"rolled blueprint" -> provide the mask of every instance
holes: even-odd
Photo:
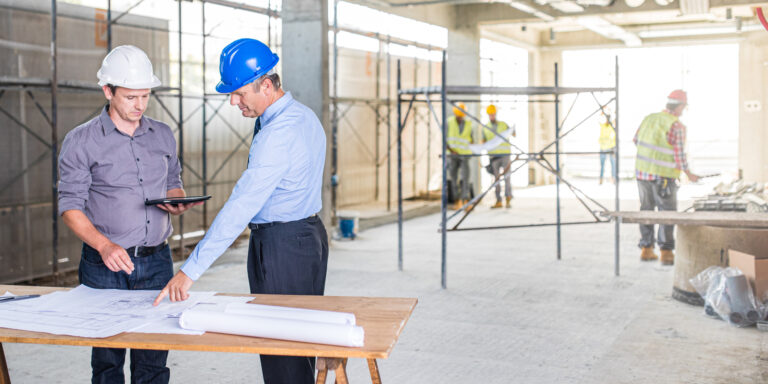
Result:
[[[276,306],[256,304],[240,303],[231,303],[226,306],[225,312],[235,314],[285,319],[301,320],[305,321],[327,323],[345,325],[356,325],[355,315],[351,313],[330,311],[314,310],[299,308]]]
[[[265,317],[197,310],[184,311],[179,320],[180,326],[185,329],[276,339],[351,347],[361,347],[364,343],[364,331],[362,327],[355,326]]]

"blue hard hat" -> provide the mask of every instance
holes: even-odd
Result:
[[[220,93],[229,93],[257,79],[267,73],[276,65],[279,60],[278,56],[272,52],[268,46],[257,40],[248,38],[243,38],[234,41],[225,47],[222,51],[220,58],[220,67],[219,65],[221,79],[216,87],[216,91]]]

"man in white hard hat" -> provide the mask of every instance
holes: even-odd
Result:
[[[147,290],[163,288],[173,275],[172,258],[166,241],[172,230],[169,213],[177,216],[194,204],[146,206],[144,202],[149,199],[185,196],[180,175],[180,167],[174,135],[168,125],[144,116],[152,88],[160,85],[159,79],[154,75],[151,62],[141,49],[128,45],[117,47],[106,56],[97,75],[108,103],[97,117],[75,128],[65,136],[59,160],[59,213],[66,224],[83,242],[79,271],[79,281],[88,287],[104,289]],[[170,373],[166,365],[168,351],[133,350],[130,354],[131,382],[150,383],[168,383]],[[123,367],[126,349],[93,348],[91,362],[93,383],[124,383]]]

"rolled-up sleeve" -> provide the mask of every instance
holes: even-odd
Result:
[[[168,161],[167,188],[167,190],[178,189],[183,188],[183,183],[181,177],[181,167],[177,152],[176,140],[173,136],[172,131],[168,127],[169,136],[168,140],[170,149],[172,154]]]
[[[87,156],[83,150],[84,143],[83,143],[80,135],[69,134],[65,137],[59,159],[58,205],[58,213],[60,215],[69,210],[84,210],[92,180],[90,169],[88,165]]]

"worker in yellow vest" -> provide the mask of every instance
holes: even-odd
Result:
[[[615,148],[616,140],[614,125],[615,124],[611,119],[610,111],[606,109],[601,114],[603,120],[600,124],[600,134],[599,138],[600,154],[600,171],[599,184],[601,184],[602,186],[605,167],[605,161],[607,157],[611,165],[611,178],[614,183],[617,176],[615,168],[614,150]]]
[[[455,202],[454,209],[458,209],[467,203],[469,199],[469,171],[470,157],[460,156],[463,155],[470,155],[473,153],[468,144],[474,144],[472,132],[472,124],[465,117],[466,106],[462,103],[458,103],[453,109],[454,116],[449,117],[447,121],[447,148],[452,156],[449,156],[449,177]]]
[[[489,118],[489,122],[483,130],[483,141],[488,142],[499,136],[511,141],[511,137],[516,137],[514,126],[510,128],[506,123],[496,119],[497,110],[495,105],[491,104],[486,109]],[[494,149],[489,149],[488,153],[490,157],[490,168],[495,180],[502,175],[510,164],[511,145],[505,141],[498,144]],[[507,172],[504,177],[506,208],[510,208],[511,199],[513,198],[511,184],[510,176]],[[501,182],[495,188],[496,203],[490,208],[495,209],[502,207],[501,190]]]
[[[700,178],[689,170],[685,152],[684,152],[686,129],[679,119],[687,105],[687,94],[681,90],[674,90],[668,97],[666,110],[648,115],[642,122],[635,136],[634,141],[637,147],[636,172],[640,201],[640,210],[677,211],[677,180],[683,171],[693,183]],[[661,264],[671,266],[674,262],[674,250],[675,246],[673,225],[659,225],[657,242],[661,250]],[[660,258],[654,252],[654,225],[640,225],[641,239],[639,243],[642,261],[652,261]]]

